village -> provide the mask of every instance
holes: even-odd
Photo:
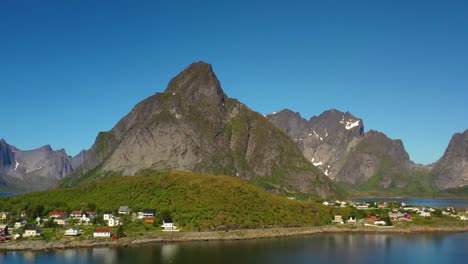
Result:
[[[166,232],[178,232],[179,230],[175,225],[170,215],[166,213],[161,214],[162,222],[160,223],[156,222],[156,209],[147,209],[135,212],[128,206],[120,206],[118,210],[114,212],[109,210],[105,211],[100,216],[96,211],[74,210],[68,213],[64,211],[51,211],[42,216],[38,216],[33,219],[25,212],[20,213],[19,217],[14,216],[7,212],[0,212],[0,242],[7,242],[11,240],[30,239],[43,239],[47,229],[50,238],[50,231],[53,230],[53,234],[58,238],[67,237],[74,238],[79,237],[92,238],[108,238],[117,239],[124,236],[123,229],[124,223],[135,223],[144,227],[145,231],[151,229]]]
[[[133,210],[128,206],[120,206],[116,211],[107,210],[99,212],[87,210],[50,211],[44,214],[34,216],[24,211],[16,215],[5,212],[0,212],[0,242],[7,242],[11,240],[31,240],[44,239],[48,240],[67,239],[111,239],[116,240],[130,233],[140,235],[145,232],[149,233],[160,232],[179,232],[178,228],[174,223],[169,213],[161,211],[157,217],[156,209]],[[322,204],[335,210],[345,209],[346,214],[336,214],[330,221],[330,225],[349,225],[382,228],[390,228],[401,223],[408,223],[414,220],[421,222],[421,219],[445,218],[456,219],[462,221],[468,220],[468,210],[457,210],[452,207],[442,209],[429,207],[408,205],[403,202],[357,202],[337,200],[333,202],[324,201]]]
[[[435,208],[423,206],[416,206],[408,205],[403,202],[363,202],[341,201],[337,200],[334,202],[323,201],[323,205],[328,206],[333,206],[339,208],[345,208],[350,207],[354,209],[355,215],[350,215],[346,217],[342,215],[335,215],[331,222],[335,224],[343,224],[347,223],[352,224],[359,223],[365,226],[386,227],[393,227],[395,222],[409,222],[413,221],[413,218],[431,218],[431,216],[439,217],[443,217],[445,216],[464,221],[468,220],[468,211],[464,210],[456,210],[452,207],[448,207],[444,209]]]

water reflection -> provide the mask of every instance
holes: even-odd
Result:
[[[117,249],[111,248],[93,248],[92,251],[92,256],[95,263],[111,264],[117,262],[116,253]]]
[[[177,252],[179,245],[177,244],[163,244],[161,247],[161,257],[162,263],[173,263],[174,260],[177,254]]]
[[[162,244],[156,244],[125,248],[102,248],[40,252],[9,252],[0,256],[0,263],[16,264],[23,263],[77,264],[82,263],[130,263],[134,264],[147,263],[241,263],[245,264],[256,263],[361,263],[365,264],[386,263],[464,263],[468,256],[468,232],[459,234],[333,234],[315,235],[293,238],[265,239],[242,241],[193,242]]]

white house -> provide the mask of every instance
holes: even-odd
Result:
[[[72,211],[70,215],[71,218],[80,219],[82,217],[83,213],[83,211],[79,210],[74,210],[76,211]]]
[[[83,224],[88,225],[90,222],[92,218],[88,213],[83,213],[80,219],[80,222]]]
[[[374,221],[374,224],[377,225],[386,225],[388,224],[384,221],[380,220],[381,221]]]
[[[42,227],[44,224],[45,220],[38,216],[36,219],[37,225],[38,227]]]
[[[460,215],[460,220],[467,221],[468,220],[468,216],[462,215],[461,217]]]
[[[107,238],[111,236],[111,229],[109,228],[96,228],[93,233],[93,237],[103,237]]]
[[[103,218],[105,221],[109,221],[110,218],[113,217],[113,213],[110,211],[106,211],[105,213],[104,211]]]
[[[334,218],[335,219],[331,222],[343,224],[344,222],[341,215],[335,215]]]
[[[430,217],[431,216],[430,212],[425,210],[421,210],[420,212],[420,216],[423,217]]]
[[[108,226],[111,227],[112,227],[116,226],[121,225],[120,219],[121,218],[117,217],[112,216],[109,220],[108,222]]]
[[[26,225],[27,222],[26,221],[22,219],[17,219],[14,225],[15,230],[16,229],[18,229]]]
[[[36,225],[31,225],[33,226],[27,226],[25,229],[25,233],[24,231],[23,237],[31,237],[40,236],[41,234],[40,230],[39,229]]]
[[[161,226],[163,229],[163,231],[178,231],[177,227],[174,224],[172,218],[168,217],[163,220],[163,225]]]
[[[131,208],[130,208],[127,206],[120,206],[118,212],[119,214],[123,214],[128,215],[131,213]]]
[[[347,221],[349,223],[356,223],[356,217],[350,216]]]
[[[69,222],[68,218],[67,218],[64,216],[56,218],[52,221],[58,225],[59,225],[63,226],[68,224]]]
[[[71,229],[67,229],[65,232],[65,236],[78,236],[79,234],[79,230],[75,228],[69,228]]]
[[[330,205],[329,204],[329,202],[328,201],[324,201],[322,204],[326,206]]]
[[[142,211],[137,213],[137,218],[139,219],[143,219],[149,217],[154,217],[156,213],[156,210],[152,209],[146,209]]]

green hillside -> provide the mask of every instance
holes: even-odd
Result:
[[[0,199],[0,211],[10,211],[17,214],[20,210],[31,211],[43,205],[45,212],[55,210],[74,210],[82,208],[96,207],[96,211],[117,210],[120,205],[128,205],[135,210],[150,208],[156,209],[158,217],[166,213],[170,214],[178,226],[185,230],[229,229],[251,227],[282,226],[321,225],[328,223],[336,210],[345,215],[344,209],[332,209],[317,203],[306,201],[295,201],[269,193],[244,181],[234,177],[180,172],[146,172],[139,176],[125,177],[111,177],[97,183],[75,187],[38,192],[15,196]]]
[[[401,175],[393,175],[393,181],[391,185],[385,188],[380,183],[382,182],[384,175],[389,173],[381,171],[367,180],[367,181],[359,185],[355,185],[344,183],[338,183],[341,187],[349,191],[352,197],[433,197],[442,195],[439,191],[433,188],[430,174],[424,170],[419,170],[413,169],[410,175],[403,176]],[[396,186],[395,182],[405,182],[404,186]]]

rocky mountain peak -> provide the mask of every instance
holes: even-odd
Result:
[[[222,89],[219,81],[214,73],[211,64],[199,61],[191,64],[169,82],[168,86],[165,92],[173,95],[177,94],[185,98],[185,104],[199,104],[222,105],[227,98]]]
[[[14,161],[14,157],[10,146],[8,145],[4,139],[0,139],[0,170],[5,167],[6,167],[10,166],[13,162]]]
[[[442,189],[460,187],[468,185],[468,130],[466,130],[462,133],[456,133],[453,135],[443,156],[435,163],[433,171],[434,179],[434,184],[437,188]]]

